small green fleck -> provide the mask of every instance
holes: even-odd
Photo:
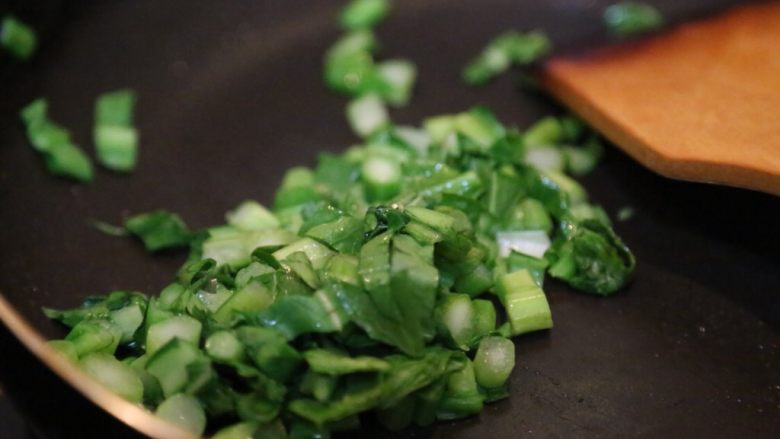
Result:
[[[622,222],[630,220],[634,216],[635,212],[633,208],[630,206],[625,206],[621,208],[617,212],[616,216],[618,220]]]
[[[639,2],[626,1],[614,4],[605,9],[603,17],[604,23],[610,33],[617,36],[632,36],[650,32],[659,29],[664,25],[664,21],[663,17],[655,7],[647,3]]]
[[[29,26],[10,15],[6,15],[0,23],[0,44],[10,53],[17,58],[24,60],[29,59],[33,54],[37,46],[37,37],[35,31]]]

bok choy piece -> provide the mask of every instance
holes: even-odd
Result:
[[[183,220],[176,214],[161,210],[137,215],[130,218],[125,222],[125,228],[132,234],[141,239],[145,247],[148,251],[153,252],[164,249],[185,246],[189,244],[192,236]]]
[[[498,36],[487,45],[480,54],[467,64],[462,73],[463,80],[470,85],[481,85],[486,83],[496,76],[506,71],[513,65],[523,66],[528,65],[547,55],[551,49],[551,43],[545,34],[536,31],[523,34],[515,31],[508,31]]]
[[[324,61],[324,78],[327,85],[333,90],[354,98],[360,98],[367,95],[373,95],[387,103],[396,106],[402,106],[408,104],[417,74],[416,67],[411,61],[404,59],[395,59],[378,62],[374,59],[378,46],[372,29],[387,15],[391,3],[387,0],[353,0],[341,11],[340,22],[346,33],[332,45],[326,53]],[[355,122],[361,118],[353,115],[354,111],[350,109],[350,122],[360,135],[364,135],[363,130],[356,128]]]
[[[649,32],[658,29],[664,25],[664,21],[663,17],[657,9],[650,4],[644,2],[628,1],[612,4],[604,10],[603,19],[605,25],[607,29],[611,34],[619,36],[631,36]]]
[[[69,132],[59,125],[48,118],[48,105],[45,99],[40,98],[34,101],[21,110],[20,115],[27,128],[27,136],[29,141],[36,150],[44,156],[47,169],[52,174],[69,178],[82,182],[90,182],[93,178],[93,171],[90,159],[82,150],[71,141]]]
[[[37,46],[37,37],[35,32],[31,27],[10,15],[5,15],[0,22],[0,45],[7,51],[15,57],[22,60],[29,59],[34,53]]]
[[[138,152],[138,132],[133,126],[133,109],[136,97],[134,92],[129,88],[101,94],[97,99],[95,105],[95,119],[93,131],[93,136],[98,159],[102,165],[111,170],[127,172],[132,170],[136,164]]]

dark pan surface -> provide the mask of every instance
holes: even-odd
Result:
[[[285,168],[297,164],[312,164],[319,150],[339,151],[355,141],[342,117],[346,100],[327,91],[320,80],[322,52],[339,34],[333,18],[339,2],[311,1],[138,1],[62,7],[44,22],[45,45],[37,58],[25,65],[0,60],[0,290],[45,336],[58,337],[65,332],[42,316],[40,306],[75,306],[83,296],[118,289],[135,289],[154,294],[168,282],[184,256],[178,253],[148,256],[134,240],[105,236],[88,226],[89,217],[119,224],[126,215],[163,207],[179,213],[196,229],[221,222],[223,213],[248,197],[267,203]],[[552,281],[547,286],[556,326],[551,332],[518,338],[518,366],[512,379],[512,398],[487,407],[480,418],[400,435],[420,437],[777,437],[780,421],[780,199],[747,191],[665,180],[645,170],[612,147],[601,167],[584,181],[593,198],[612,214],[625,205],[634,207],[636,216],[615,226],[640,260],[635,283],[620,295],[607,300],[575,293]],[[603,42],[597,15],[606,2],[578,0],[526,1],[406,1],[396,1],[396,11],[379,30],[384,57],[409,57],[419,64],[420,80],[412,105],[392,113],[393,120],[414,124],[427,115],[457,111],[478,103],[490,104],[504,121],[522,126],[559,107],[542,96],[521,94],[509,74],[483,89],[468,89],[458,81],[459,68],[491,37],[505,28],[545,29],[565,51]],[[138,90],[137,124],[143,136],[139,170],[127,177],[100,170],[93,185],[76,185],[47,175],[40,160],[27,145],[16,114],[20,106],[38,96],[48,97],[54,118],[73,130],[76,140],[90,151],[91,104],[98,93],[127,85]],[[714,12],[741,1],[655,1],[674,21]],[[23,380],[24,355],[3,355],[3,380]],[[30,380],[27,395],[54,391]]]

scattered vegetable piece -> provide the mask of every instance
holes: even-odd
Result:
[[[109,169],[117,171],[131,171],[135,166],[137,161],[138,147],[138,132],[132,125],[133,121],[133,109],[135,101],[135,93],[127,88],[99,95],[95,104],[95,121],[93,131],[94,141],[98,159],[102,165]]]
[[[47,169],[52,174],[69,178],[83,182],[91,181],[93,177],[92,165],[89,159],[80,148],[72,143],[69,132],[59,125],[48,119],[48,105],[45,99],[40,98],[29,104],[20,111],[20,117],[26,125],[28,139],[32,146],[44,156]]]
[[[636,263],[633,255],[621,240],[608,225],[595,219],[587,219],[580,222],[572,222],[564,220],[563,234],[556,239],[549,258],[552,262],[549,272],[551,276],[564,280],[575,288],[588,292],[603,295],[614,294],[621,286],[626,284],[633,272]]]
[[[123,237],[128,235],[127,229],[121,226],[117,226],[103,221],[97,220],[90,220],[89,224],[97,230],[107,235],[119,237]]]
[[[616,214],[616,217],[618,221],[627,221],[634,217],[635,212],[632,206],[625,206],[621,208],[620,208]]]
[[[29,26],[14,17],[10,15],[5,15],[0,23],[0,44],[10,53],[17,58],[24,60],[29,59],[33,54],[37,46],[37,37],[35,31]]]
[[[379,96],[374,94],[369,94],[361,97],[350,102],[347,108],[347,119],[354,132],[361,137],[365,138],[376,132],[382,128],[387,126],[389,119],[386,107]]]
[[[330,89],[355,98],[374,94],[392,106],[403,106],[408,103],[417,75],[416,67],[411,61],[404,59],[394,59],[376,63],[374,57],[378,46],[372,29],[385,17],[389,9],[389,2],[385,0],[352,0],[342,11],[340,21],[346,33],[332,45],[325,55],[324,64],[324,79]]]
[[[467,64],[462,73],[463,80],[470,85],[483,85],[495,77],[506,71],[512,66],[526,66],[549,54],[552,45],[546,35],[538,31],[529,32],[524,34],[516,31],[508,31],[495,38],[485,47],[481,53]]]
[[[631,36],[646,33],[659,29],[664,25],[664,21],[663,17],[655,7],[647,3],[630,1],[623,1],[625,2],[616,3],[606,8],[603,15],[604,23],[610,33],[619,36]]]
[[[341,12],[340,21],[343,27],[348,30],[353,30],[373,27],[386,16],[390,8],[389,0],[352,0]]]
[[[141,239],[146,249],[151,252],[169,248],[183,247],[189,245],[192,236],[183,220],[176,214],[161,210],[137,215],[128,219],[125,224],[125,228],[132,234]]]

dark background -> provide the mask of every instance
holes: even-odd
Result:
[[[268,203],[284,170],[295,164],[312,164],[319,150],[339,151],[356,141],[343,116],[346,98],[329,93],[321,82],[321,54],[340,35],[334,18],[341,1],[165,1],[139,0],[106,2],[0,2],[0,14],[10,9],[40,29],[43,42],[39,55],[26,64],[0,58],[0,291],[45,335],[58,338],[65,332],[40,314],[40,306],[75,306],[83,296],[118,289],[137,289],[153,295],[169,281],[184,256],[177,253],[149,256],[134,240],[109,237],[89,227],[89,218],[120,223],[126,216],[158,208],[179,212],[194,229],[220,223],[224,212],[248,197]],[[635,282],[617,297],[605,299],[579,294],[554,281],[546,284],[556,326],[553,331],[518,338],[518,366],[512,378],[512,398],[487,407],[480,418],[404,434],[423,437],[774,437],[780,429],[780,231],[780,198],[742,190],[665,180],[639,166],[618,150],[610,147],[603,164],[583,181],[593,199],[612,213],[631,205],[636,216],[615,226],[640,261]],[[406,1],[396,1],[394,13],[380,26],[381,58],[408,57],[418,64],[420,78],[411,106],[391,112],[394,121],[413,125],[428,115],[459,111],[475,104],[489,104],[506,123],[525,127],[539,116],[562,110],[544,96],[519,92],[515,75],[505,75],[485,88],[467,88],[459,82],[459,70],[493,35],[508,28],[546,30],[561,54],[610,43],[600,27],[600,12],[610,2],[577,0]],[[131,86],[140,94],[135,119],[142,136],[139,169],[128,177],[97,169],[95,182],[83,186],[50,176],[26,142],[17,109],[40,95],[49,98],[52,118],[70,129],[77,142],[92,155],[90,135],[93,100],[100,92]],[[7,391],[49,437],[101,437],[111,421],[37,364],[3,331],[0,379]],[[672,23],[708,15],[744,1],[653,1]],[[0,406],[0,437],[22,437],[21,423],[10,415],[5,400]],[[112,436],[132,437],[131,433],[113,426]]]

